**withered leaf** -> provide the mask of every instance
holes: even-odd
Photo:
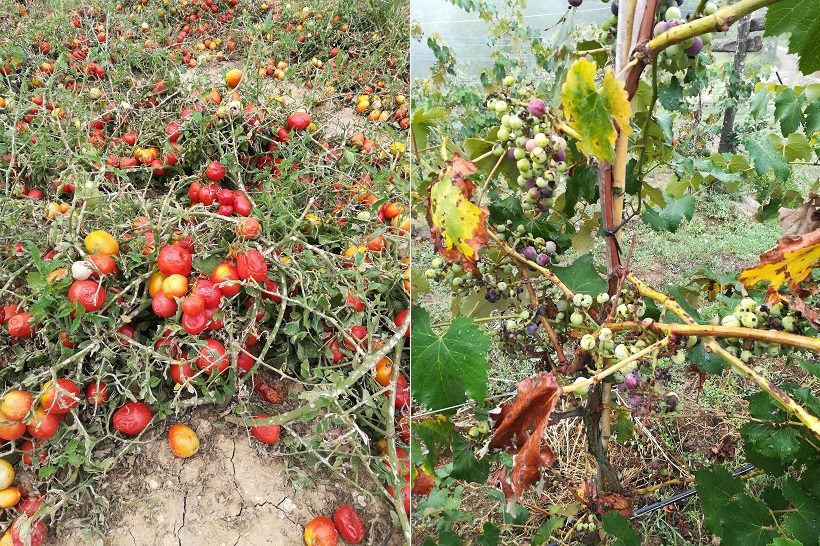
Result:
[[[769,292],[775,292],[785,283],[794,291],[800,283],[808,277],[812,270],[820,264],[820,228],[799,236],[786,236],[780,239],[776,247],[762,254],[759,263],[753,267],[744,271],[738,278],[746,288],[750,288],[763,281],[770,281]]]
[[[806,201],[794,209],[781,208],[779,211],[779,220],[783,235],[801,235],[815,230],[820,228],[820,194],[815,193],[811,193]]]

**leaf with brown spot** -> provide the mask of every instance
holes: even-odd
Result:
[[[820,228],[820,194],[815,193],[811,193],[806,201],[794,209],[781,208],[779,211],[779,220],[783,235],[800,235],[811,232]]]
[[[471,198],[476,186],[468,177],[478,171],[473,164],[457,155],[441,171],[437,181],[432,184],[429,191],[428,219],[435,248],[440,255],[451,262],[460,262],[466,271],[474,272],[479,250],[488,243],[487,223],[488,211],[472,202]]]
[[[517,386],[518,394],[514,402],[503,415],[489,443],[489,448],[494,449],[519,450],[514,457],[514,467],[502,480],[502,487],[507,497],[519,498],[525,489],[540,478],[542,468],[553,463],[555,459],[554,453],[547,447],[541,446],[544,433],[549,423],[549,417],[558,401],[560,388],[552,373],[542,373],[519,382]]]
[[[757,265],[741,273],[739,279],[748,290],[760,282],[769,281],[771,292],[777,291],[783,284],[787,284],[792,290],[796,290],[798,285],[809,276],[812,270],[820,264],[820,228],[799,236],[786,236],[780,239],[776,247],[762,254]]]

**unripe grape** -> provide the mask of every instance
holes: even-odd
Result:
[[[714,2],[710,1],[704,5],[703,12],[703,14],[708,16],[713,14],[718,10],[717,6]]]
[[[556,302],[556,307],[558,311],[566,311],[568,307],[568,303],[567,301],[562,299]]]
[[[726,315],[721,321],[721,325],[728,327],[736,327],[740,326],[740,322],[736,316],[732,315]]]
[[[784,330],[790,332],[795,330],[795,319],[792,315],[788,315],[783,318],[781,322]]]
[[[502,81],[503,84],[508,87],[513,85],[515,82],[514,78],[511,76],[506,76]]]
[[[593,300],[592,296],[588,294],[584,294],[583,297],[582,305],[584,308],[588,308],[592,306]]]
[[[507,103],[503,100],[499,100],[495,102],[494,108],[497,113],[503,113],[507,111],[508,107]]]
[[[758,318],[755,314],[751,312],[743,313],[741,318],[741,322],[744,327],[751,328],[755,328],[758,323]]]
[[[497,285],[498,290],[502,291],[506,291],[507,289],[508,288],[506,283],[502,281],[503,282],[499,282]]]
[[[523,120],[517,116],[512,116],[510,119],[510,127],[514,130],[518,130],[522,128],[524,124]]]
[[[520,160],[525,158],[526,156],[526,150],[525,150],[521,148],[517,147],[513,149],[513,155],[516,160]]]
[[[517,324],[515,320],[509,319],[508,321],[507,319],[505,326],[507,331],[513,331],[517,329]]]
[[[744,363],[748,363],[751,359],[753,355],[752,352],[751,352],[747,350],[743,350],[740,355],[739,357]]]
[[[546,148],[550,142],[544,133],[537,133],[532,139],[535,145],[542,148]]]
[[[596,343],[595,337],[589,334],[586,334],[581,338],[580,343],[581,348],[587,351],[591,350],[595,347]]]
[[[503,142],[507,141],[509,138],[510,134],[508,129],[502,125],[497,131],[496,135],[499,140]]]
[[[607,328],[602,328],[599,332],[599,336],[598,336],[601,341],[609,341],[612,339],[613,333],[611,329]]]
[[[671,359],[674,363],[678,365],[682,365],[685,361],[686,360],[686,356],[684,352],[682,351],[678,351],[672,355]]]
[[[574,392],[576,393],[576,394],[582,397],[587,396],[587,395],[589,391],[589,387],[587,384],[587,386],[580,388]],[[574,382],[574,384],[582,383],[582,382],[586,381],[586,379],[582,377],[578,377]]]
[[[623,360],[627,358],[630,354],[629,349],[624,344],[620,344],[615,347],[614,352],[614,356],[619,360]]]
[[[436,278],[434,277],[438,274],[437,273],[436,271],[432,269],[429,269],[425,271],[425,276],[429,279]]]
[[[668,21],[676,19],[680,19],[682,14],[680,8],[674,6],[667,9],[664,17],[666,21]]]
[[[575,307],[580,307],[584,301],[583,294],[574,294],[572,302]]]
[[[610,298],[609,294],[605,293],[599,293],[596,297],[596,301],[600,304],[602,304],[607,303],[610,299]]]
[[[549,254],[555,254],[557,250],[557,246],[555,242],[551,241],[547,241],[545,245],[544,246],[544,250]]]
[[[577,311],[572,313],[570,317],[570,321],[572,324],[577,326],[583,323],[584,319],[583,315]]]

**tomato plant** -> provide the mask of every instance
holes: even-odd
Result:
[[[44,504],[36,522],[12,523],[15,511],[0,518],[2,529],[38,530],[78,508],[89,514],[88,525],[106,527],[104,482],[135,447],[164,435],[170,414],[185,424],[193,407],[211,406],[238,440],[251,442],[260,452],[297,453],[301,465],[324,464],[331,473],[352,476],[394,508],[392,523],[409,538],[409,524],[400,499],[388,493],[387,486],[406,482],[383,464],[382,455],[407,447],[394,431],[402,416],[391,397],[399,376],[373,379],[376,362],[387,356],[406,375],[410,348],[393,319],[410,304],[407,291],[409,160],[407,153],[409,58],[404,42],[408,3],[397,0],[364,4],[323,0],[285,2],[148,0],[71,3],[56,11],[5,3],[0,7],[0,193],[3,203],[0,243],[2,417],[0,431],[6,453],[20,455],[33,477],[22,501],[41,496]],[[169,447],[179,456],[208,457],[208,438],[176,426],[168,430]],[[370,109],[357,111],[356,97],[369,96]],[[364,249],[355,256],[344,255],[349,247]],[[356,305],[347,304],[346,294],[356,294]],[[387,438],[383,453],[374,446]]]

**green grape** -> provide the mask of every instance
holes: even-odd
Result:
[[[583,315],[580,313],[576,311],[570,316],[570,321],[572,324],[577,326],[583,323],[584,319]]]

